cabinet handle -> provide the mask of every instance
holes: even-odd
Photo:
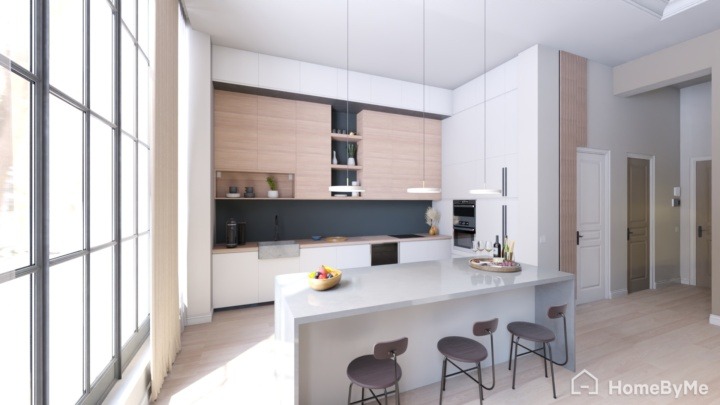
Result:
[[[580,242],[580,238],[584,237],[582,236],[584,235],[581,235],[579,231],[576,231],[576,243],[578,246]]]
[[[701,225],[697,226],[697,236],[698,238],[702,238],[703,234],[703,229]]]
[[[630,238],[630,236],[634,233],[629,229],[631,228],[627,228],[627,239],[629,242]]]

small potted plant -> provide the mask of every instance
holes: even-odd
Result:
[[[348,143],[347,152],[348,150],[348,160],[347,165],[350,166],[355,166],[356,164],[356,160],[355,160],[357,149],[357,145],[354,143]]]
[[[277,183],[274,177],[270,176],[269,175],[266,179],[266,180],[270,189],[268,192],[268,198],[278,198],[279,196],[279,192],[277,189]]]

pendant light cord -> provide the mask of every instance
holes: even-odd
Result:
[[[349,23],[349,6],[350,0],[347,0],[346,5],[346,51],[346,120],[346,131],[348,135],[346,137],[346,185],[349,186],[350,185],[349,176],[349,160],[350,156],[349,149],[349,135],[350,131],[349,124],[349,82],[350,78],[349,65],[349,32],[350,28]]]
[[[422,169],[422,187],[425,187],[425,170],[426,146],[425,137],[426,127],[425,129],[426,121],[425,117],[426,103],[425,89],[426,85],[426,36],[425,32],[426,18],[426,13],[425,0],[423,0],[422,29],[422,86],[423,92],[422,91],[423,100],[422,120],[423,136],[423,155],[422,160],[423,164]]]
[[[483,80],[484,84],[483,89],[484,131],[483,136],[483,152],[484,158],[483,187],[487,188],[487,149],[486,151],[487,143],[487,91],[487,31],[487,0],[483,0],[483,5],[484,9],[483,14],[484,23],[483,27],[484,31],[483,42]]]

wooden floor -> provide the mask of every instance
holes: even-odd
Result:
[[[575,374],[561,367],[556,367],[557,400],[553,400],[550,380],[544,378],[541,360],[534,356],[520,358],[515,391],[511,389],[511,375],[505,362],[496,366],[497,380],[495,389],[486,393],[484,404],[552,404],[639,403],[646,404],[683,403],[720,403],[720,327],[709,325],[710,290],[682,285],[673,285],[662,289],[643,291],[628,296],[578,306],[576,314],[577,371],[586,369],[600,380],[598,396],[571,395],[571,380]],[[215,313],[212,323],[187,327],[182,336],[182,350],[164,384],[157,404],[275,404],[272,363],[273,353],[273,305]],[[682,395],[678,401],[672,395],[640,396],[609,394],[608,384],[611,379],[614,384],[660,384],[663,379],[675,384],[694,380],[709,387],[708,395]],[[470,379],[461,375],[448,379],[444,404],[479,404],[477,388]],[[439,383],[402,393],[402,403],[406,405],[437,404]],[[483,369],[486,385],[490,380],[490,368]],[[344,403],[345,398],[338,398],[338,404]]]

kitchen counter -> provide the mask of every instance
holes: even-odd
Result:
[[[420,241],[435,240],[444,240],[451,239],[451,236],[445,235],[436,235],[432,236],[426,233],[416,233],[424,237],[414,238],[397,238],[386,235],[366,236],[348,237],[346,241],[338,242],[329,242],[324,240],[316,241],[309,239],[295,239],[300,244],[300,248],[312,248],[319,247],[344,246],[366,244],[373,244]],[[258,248],[257,242],[248,242],[244,245],[238,246],[234,248],[228,248],[223,244],[218,244],[214,246],[212,252],[213,254],[226,253],[257,252]]]
[[[553,353],[564,357],[564,344],[562,337],[562,324],[546,317],[548,306],[568,303],[567,315],[569,354],[568,368],[574,369],[574,275],[524,264],[520,273],[494,273],[470,268],[465,258],[382,266],[382,270],[363,268],[344,273],[341,283],[333,289],[321,292],[309,289],[306,274],[289,274],[276,277],[275,333],[279,352],[278,376],[282,387],[281,404],[314,403],[339,403],[345,401],[348,381],[345,375],[347,364],[355,357],[370,353],[375,342],[407,336],[409,340],[408,351],[398,359],[404,368],[401,391],[406,391],[439,381],[442,358],[436,350],[437,341],[444,336],[455,335],[472,337],[472,324],[477,321],[498,317],[500,321],[495,338],[495,356],[497,364],[508,360],[509,338],[506,326],[511,321],[534,321],[549,327],[560,337],[553,344]]]

